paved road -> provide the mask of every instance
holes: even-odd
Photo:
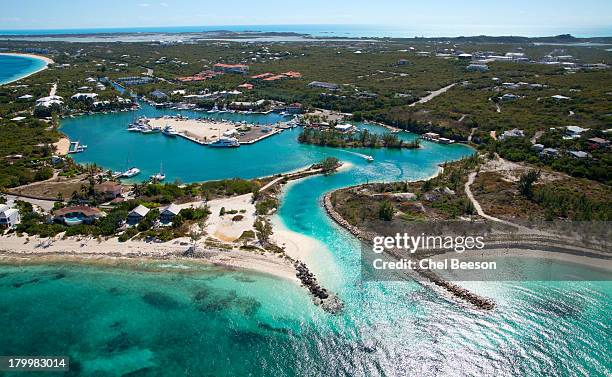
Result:
[[[413,103],[409,105],[409,107],[413,107],[417,105],[415,104],[420,104],[425,103],[438,96],[444,93],[457,84],[455,83],[449,85],[438,90],[432,92],[428,95]]]

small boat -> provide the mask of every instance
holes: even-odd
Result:
[[[366,155],[365,154],[364,159],[369,162],[373,162],[374,160],[374,158],[372,156]]]
[[[178,131],[175,130],[171,125],[167,125],[162,131],[163,134],[167,136],[174,137],[177,135],[178,135]]]
[[[221,147],[228,148],[232,148],[239,147],[240,145],[237,139],[233,138],[226,137],[222,137],[210,144],[209,145],[210,147],[214,147],[221,148]]]
[[[136,176],[136,175],[140,174],[140,169],[139,169],[135,167],[132,167],[130,168],[121,174],[122,177],[129,178]]]
[[[219,110],[216,104],[215,104],[211,110],[208,110],[208,113],[214,113],[219,112]]]

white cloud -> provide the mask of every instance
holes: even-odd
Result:
[[[139,4],[138,5],[138,6],[143,7],[148,7],[151,5],[148,3],[141,3]]]
[[[161,2],[159,5],[163,7],[169,7],[169,4],[165,2]]]

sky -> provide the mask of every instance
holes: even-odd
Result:
[[[378,25],[428,34],[436,30],[447,35],[465,35],[463,31],[475,34],[518,35],[559,33],[563,31],[578,33],[599,30],[612,30],[612,0],[374,0],[306,0],[298,1],[276,0],[231,0],[227,1],[191,0],[29,0],[3,1],[0,7],[0,30],[19,29],[117,28],[136,27],[242,25],[344,24]]]

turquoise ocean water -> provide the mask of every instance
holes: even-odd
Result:
[[[0,54],[0,85],[14,81],[32,72],[36,71],[45,66],[45,62],[40,59],[30,57],[5,55]]]
[[[611,367],[610,317],[612,284],[608,282],[504,282],[466,283],[470,289],[496,300],[498,307],[491,313],[483,313],[457,304],[414,282],[363,282],[360,277],[359,243],[329,219],[321,208],[321,196],[329,190],[362,182],[424,178],[436,172],[437,164],[474,153],[463,145],[446,146],[427,143],[418,151],[362,150],[376,159],[372,164],[347,151],[296,144],[297,131],[288,131],[256,144],[230,150],[208,149],[179,138],[172,140],[161,135],[130,134],[125,129],[133,114],[121,113],[86,116],[62,121],[62,131],[72,138],[90,146],[87,151],[74,157],[81,162],[94,162],[117,171],[125,167],[126,159],[143,170],[143,178],[157,171],[161,160],[169,179],[186,182],[229,177],[254,177],[300,168],[331,154],[352,164],[352,168],[330,176],[315,176],[287,186],[277,218],[289,229],[315,238],[322,246],[306,260],[324,284],[339,294],[346,308],[339,316],[326,314],[313,304],[303,288],[280,279],[255,273],[231,271],[182,263],[155,263],[118,267],[104,267],[62,264],[30,266],[0,266],[0,355],[70,355],[73,369],[68,375],[99,376],[412,376],[466,375],[525,376],[608,375]],[[218,117],[267,123],[277,122],[279,115],[249,116],[219,113]],[[157,115],[177,112],[143,107],[140,114]],[[358,124],[380,133],[380,127]],[[184,111],[185,115],[209,116]],[[553,261],[540,261],[543,267]],[[402,133],[409,140],[415,135]],[[585,267],[573,266],[576,272]]]

